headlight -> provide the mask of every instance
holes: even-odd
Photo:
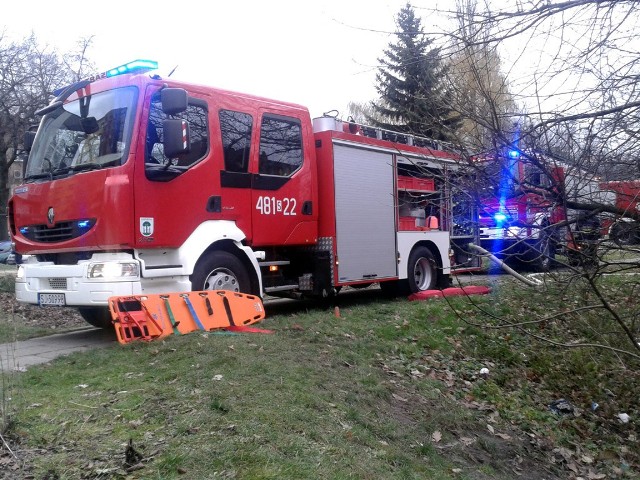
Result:
[[[103,263],[93,263],[89,265],[88,272],[88,278],[112,278],[135,277],[139,277],[139,267],[138,263],[132,262],[105,262]]]
[[[21,266],[18,266],[16,278],[19,279],[24,279],[24,267],[20,265]]]

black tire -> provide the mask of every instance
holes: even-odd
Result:
[[[433,255],[429,249],[423,246],[419,246],[414,249],[409,257],[408,268],[408,285],[410,293],[416,293],[434,289],[438,283],[438,267]]]
[[[105,329],[113,327],[112,318],[110,310],[106,307],[78,307],[78,311],[84,320],[90,324],[96,327]]]
[[[207,254],[198,261],[190,278],[193,291],[214,290],[228,290],[242,293],[255,294],[252,290],[250,278],[246,268],[240,259],[231,253],[224,251],[214,251]]]
[[[620,221],[611,227],[610,238],[619,246],[624,246],[638,243],[639,231],[637,224],[634,222],[626,222]]]

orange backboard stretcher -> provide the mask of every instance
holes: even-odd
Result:
[[[247,326],[261,321],[265,316],[264,308],[261,299],[257,296],[222,290],[110,297],[108,301],[118,341],[123,344],[138,340],[148,341],[176,334],[184,334],[196,331],[209,331],[222,328]]]

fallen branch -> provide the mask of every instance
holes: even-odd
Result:
[[[0,435],[0,439],[1,439],[4,446],[15,459],[18,460],[18,458],[17,456],[12,450],[2,435],[1,433]]]
[[[528,279],[509,267],[506,263],[499,259],[488,251],[481,247],[471,243],[467,245],[471,249],[478,252],[487,257],[491,260],[497,264],[504,270],[508,273],[524,283],[530,286],[536,287],[544,284],[541,281]]]

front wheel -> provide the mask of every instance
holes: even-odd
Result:
[[[216,290],[225,290],[243,293],[252,293],[250,278],[245,267],[238,257],[228,252],[222,251],[213,251],[203,257],[196,265],[193,273],[190,277],[193,291]]]
[[[78,307],[78,311],[83,319],[90,324],[96,327],[105,329],[113,326],[111,313],[108,307]]]
[[[409,258],[408,269],[408,285],[411,293],[417,293],[423,291],[434,289],[438,283],[438,270],[436,262],[431,251],[425,247],[421,246],[414,249]]]

